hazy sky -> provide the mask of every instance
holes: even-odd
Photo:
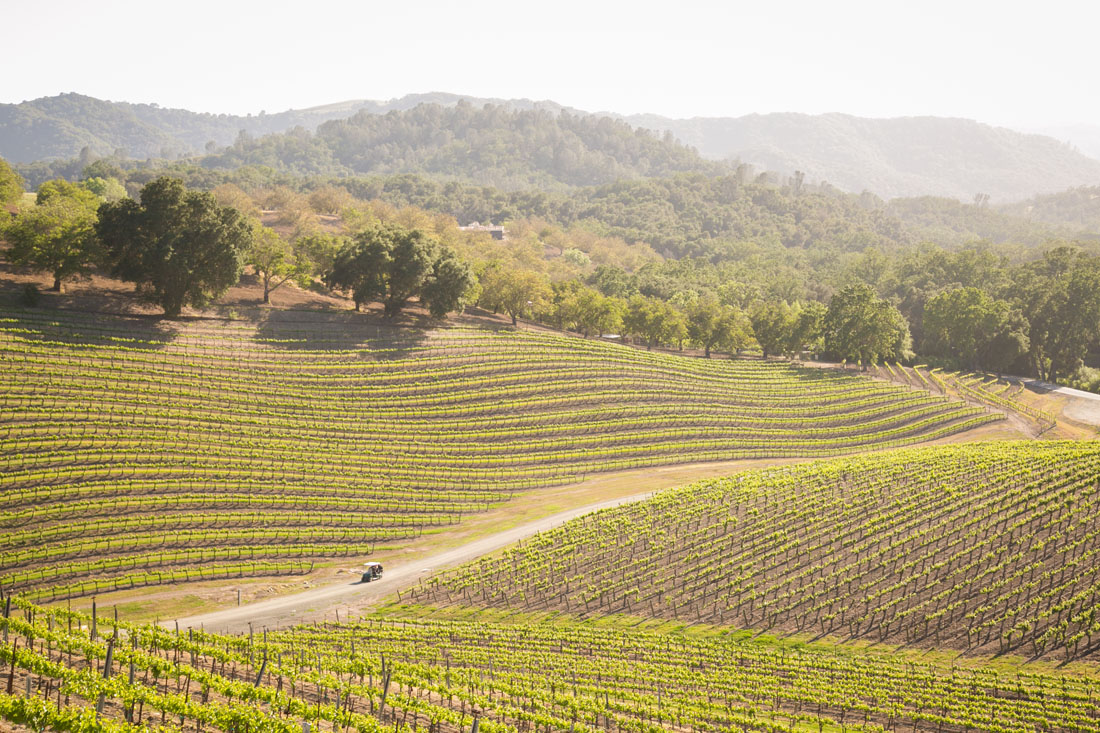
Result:
[[[355,98],[386,99],[413,92],[446,91],[481,96],[547,98],[589,111],[654,112],[672,116],[735,116],[759,111],[842,112],[871,116],[926,114],[959,116],[1014,126],[1100,123],[1100,87],[1096,49],[1100,2],[884,0],[606,2],[453,0],[266,2],[56,0],[6,3],[2,36],[8,61],[0,86],[0,102],[13,102],[70,91],[118,101],[150,102],[208,112],[271,112]]]

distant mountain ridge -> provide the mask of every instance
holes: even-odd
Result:
[[[838,113],[818,115],[779,113],[731,118],[699,118],[680,120],[651,115],[633,115],[622,117],[632,125],[671,132],[683,142],[698,149],[703,156],[714,159],[733,158],[789,174],[798,169],[812,180],[823,180],[849,191],[869,190],[884,198],[936,195],[968,200],[981,192],[1000,202],[1022,199],[1040,193],[1051,193],[1082,185],[1100,185],[1100,161],[1083,155],[1071,146],[1044,135],[1029,134],[964,119],[934,117],[864,118]]]
[[[415,173],[450,181],[465,181],[506,190],[537,189],[545,191],[688,173],[719,174],[730,170],[725,164],[701,158],[695,150],[677,142],[669,132],[662,138],[617,119],[538,108],[521,109],[517,105],[471,104],[463,100],[456,104],[421,103],[411,108],[378,114],[363,110],[348,119],[325,121],[314,134],[301,129],[254,139],[242,139],[218,153],[197,160],[204,168],[232,170],[248,165],[263,166],[294,175],[358,176]]]
[[[1064,141],[1080,150],[1086,155],[1100,160],[1100,125],[1076,124],[1078,125],[1050,125],[1039,127],[1021,128],[1022,131],[1045,135]]]
[[[977,193],[988,194],[994,202],[1019,201],[1038,194],[1100,184],[1100,162],[1053,138],[961,119],[929,117],[874,119],[841,114],[810,115],[787,113],[725,118],[674,119],[660,116],[602,113],[641,128],[669,132],[711,160],[735,159],[753,165],[757,173],[770,170],[789,175],[801,170],[812,181],[824,180],[846,191],[870,191],[882,197],[947,196],[970,202]],[[299,127],[312,131],[327,122],[348,119],[360,113],[379,115],[432,103],[451,108],[462,99],[477,107],[488,104],[519,111],[541,110],[581,116],[589,114],[549,101],[490,99],[438,92],[411,95],[387,101],[351,100],[313,108],[247,116],[220,115],[165,108],[154,105],[104,101],[78,94],[65,94],[21,103],[0,105],[0,157],[22,163],[51,158],[73,158],[86,146],[93,154],[108,155],[120,150],[134,158],[170,158],[207,152],[209,143],[220,149],[234,144],[242,130],[252,137],[281,133]]]
[[[105,156],[123,149],[128,156],[138,159],[176,156],[203,152],[210,141],[220,148],[232,144],[242,130],[253,136],[284,132],[298,126],[313,130],[326,121],[349,118],[361,111],[376,114],[408,110],[426,102],[451,106],[464,99],[481,104],[490,103],[522,109],[545,109],[558,113],[565,108],[555,103],[520,100],[477,99],[446,93],[413,94],[389,101],[350,100],[304,109],[244,116],[193,112],[156,105],[106,101],[73,92],[14,104],[0,104],[0,157],[15,163],[27,163],[44,159],[73,158],[86,146],[95,154]]]

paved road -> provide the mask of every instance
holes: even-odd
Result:
[[[298,623],[331,615],[333,607],[345,603],[361,606],[365,602],[378,600],[416,583],[420,579],[441,569],[461,564],[590,512],[644,499],[654,493],[650,491],[568,510],[405,564],[386,567],[382,579],[366,584],[356,581],[323,586],[299,593],[270,599],[224,610],[178,619],[179,629],[203,627],[210,631],[236,633],[248,630],[249,622],[256,629]],[[174,628],[175,620],[161,622],[163,627]]]
[[[1024,381],[1027,385],[1039,390],[1069,396],[1069,400],[1062,410],[1063,414],[1069,418],[1093,426],[1100,427],[1100,395],[1065,386],[1044,382],[1034,379],[1025,379]]]

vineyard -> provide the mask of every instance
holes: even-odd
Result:
[[[191,629],[171,630],[34,606],[18,599],[4,608],[0,662],[7,685],[0,693],[0,716],[30,729],[132,731],[147,729],[253,731],[330,731],[458,733],[477,729],[485,733],[633,731],[851,731],[1100,731],[1100,683],[1079,673],[1036,672],[1006,665],[957,664],[951,659],[908,661],[885,652],[861,652],[817,645],[782,645],[741,635],[689,635],[575,625],[375,618],[226,637]]]
[[[1060,659],[1096,656],[1100,633],[1100,443],[1030,442],[973,444],[917,448],[747,472],[662,493],[649,500],[588,515],[540,535],[497,558],[485,559],[430,581],[403,598],[425,604],[564,611],[583,617],[624,614],[876,641],[953,648],[975,652],[1050,655]]]
[[[908,366],[887,363],[875,368],[878,375],[913,387],[926,389],[945,395],[954,394],[973,403],[988,405],[996,409],[1016,412],[1033,421],[1041,434],[1057,425],[1057,419],[1048,412],[1031,407],[1017,398],[1025,389],[1024,383],[1016,378],[998,378],[981,373],[946,372],[937,368],[930,369],[925,365]]]
[[[573,482],[593,472],[663,464],[752,457],[833,455],[914,443],[967,430],[1001,416],[950,398],[849,374],[799,368],[780,362],[690,359],[540,332],[458,328],[423,330],[366,325],[343,316],[282,312],[261,323],[213,320],[165,323],[154,320],[73,313],[6,311],[0,317],[0,587],[45,602],[128,588],[200,578],[309,572],[316,560],[361,556],[450,526],[529,489]]]

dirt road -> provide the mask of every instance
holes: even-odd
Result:
[[[255,630],[285,626],[322,619],[335,620],[335,612],[339,610],[341,619],[347,618],[349,610],[356,612],[414,584],[437,571],[465,563],[590,512],[641,500],[660,490],[685,485],[699,479],[729,475],[741,470],[810,461],[812,458],[764,458],[653,467],[616,473],[599,474],[571,486],[557,488],[558,493],[595,492],[609,484],[634,487],[643,490],[592,503],[578,501],[567,509],[473,538],[457,546],[428,553],[407,561],[386,561],[383,579],[368,584],[360,583],[357,576],[345,575],[347,581],[324,585],[301,592],[257,601],[241,606],[178,619],[179,629],[202,627],[215,632],[238,633],[248,630],[250,622]],[[935,444],[982,438],[987,426],[930,442]],[[539,495],[531,492],[524,501],[539,502]],[[175,620],[161,621],[165,628],[174,628]]]
[[[357,578],[346,583],[327,585],[299,593],[257,602],[240,607],[178,619],[179,629],[202,627],[210,631],[236,633],[248,630],[249,622],[256,630],[318,619],[327,616],[334,619],[333,609],[345,604],[357,607],[395,593],[440,569],[459,565],[593,511],[640,500],[653,494],[651,490],[557,513],[406,564],[387,566],[381,579],[368,584],[360,583]],[[160,625],[173,629],[176,621],[165,621]]]
[[[1062,410],[1063,414],[1068,418],[1091,426],[1100,427],[1100,395],[1060,385],[1043,382],[1033,379],[1023,380],[1029,387],[1039,392],[1056,394],[1065,396],[1068,400]]]

